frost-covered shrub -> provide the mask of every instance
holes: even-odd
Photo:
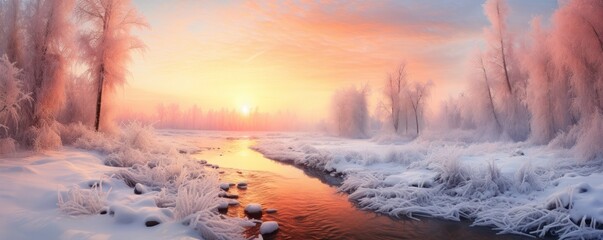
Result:
[[[603,148],[600,146],[603,142],[603,117],[601,113],[597,112],[578,126],[582,132],[578,138],[576,144],[574,148],[577,152],[580,157],[585,160],[589,160],[603,157]]]
[[[439,174],[436,178],[436,182],[442,183],[446,189],[452,189],[465,184],[469,180],[470,174],[467,167],[462,164],[459,159],[458,153],[453,152],[449,155],[438,155],[444,153],[440,153],[437,155],[432,157],[431,162],[435,169],[434,170]]]
[[[219,213],[211,211],[199,211],[191,216],[189,220],[190,222],[190,226],[200,234],[203,239],[229,240],[232,239],[246,239],[240,234],[244,229],[244,227],[250,227],[255,226],[255,223],[247,220],[234,218],[223,218]]]
[[[355,192],[359,188],[375,188],[380,185],[383,179],[383,176],[377,176],[371,173],[356,173],[358,174],[353,174],[346,177],[342,184],[339,188],[339,190],[345,192],[350,192],[348,193]],[[350,196],[351,200],[363,194],[356,194],[356,197]]]
[[[14,139],[10,138],[0,138],[0,154],[11,153],[16,151],[16,143]]]
[[[218,197],[220,191],[218,187],[219,182],[217,176],[213,175],[202,180],[196,180],[188,182],[179,187],[176,199],[174,211],[176,218],[183,219],[192,214],[199,212],[199,211],[210,212],[217,210],[219,203],[224,200]]]
[[[497,196],[505,192],[509,189],[512,184],[512,180],[502,175],[499,169],[494,162],[489,162],[485,168],[476,168],[470,171],[470,175],[467,180],[467,184],[458,189],[462,191],[461,194],[463,196],[468,197],[476,199],[485,199]]]
[[[77,123],[74,123],[66,125],[62,125],[60,129],[60,134],[63,144],[74,144],[78,139],[83,138],[87,135],[92,135],[96,133],[89,127],[85,125],[80,122]],[[92,137],[86,137],[89,139]]]
[[[103,192],[102,183],[97,186],[90,189],[82,189],[78,186],[74,186],[69,189],[67,193],[64,194],[60,193],[58,195],[58,205],[61,210],[66,213],[70,215],[88,215],[97,214],[107,205],[106,203],[107,195],[111,192]]]
[[[31,134],[30,136],[33,136],[33,140],[32,145],[35,151],[40,151],[50,149],[56,149],[62,147],[62,142],[57,130],[55,129],[57,128],[56,124],[48,125],[44,124],[39,128],[32,126],[30,130]]]
[[[142,151],[149,151],[158,150],[155,148],[160,147],[156,139],[155,133],[153,127],[150,125],[144,125],[137,122],[132,122],[124,126],[123,131],[120,135],[120,141],[123,145]]]
[[[19,79],[21,70],[11,63],[5,53],[0,59],[0,131],[4,131],[8,129],[11,126],[18,128],[21,106],[22,103],[32,102],[31,94],[24,92],[22,81]],[[1,135],[5,133],[0,132]]]
[[[368,88],[363,88],[349,87],[337,91],[333,96],[331,104],[332,126],[333,130],[338,136],[352,138],[364,138],[368,136],[368,126],[369,120],[367,102],[367,98]]]
[[[115,151],[117,152],[112,153],[107,156],[105,160],[105,164],[109,166],[124,167],[131,167],[135,165],[142,165],[147,160],[149,156],[148,156],[139,150],[125,146],[122,146]]]
[[[516,186],[517,190],[521,193],[528,193],[533,191],[542,189],[542,183],[538,176],[534,170],[533,166],[528,162],[523,165],[516,173],[515,176]]]

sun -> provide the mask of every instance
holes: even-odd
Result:
[[[249,116],[250,112],[250,107],[247,105],[243,105],[240,110],[241,115],[245,116]]]

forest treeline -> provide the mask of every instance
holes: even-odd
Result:
[[[186,108],[177,103],[166,104],[160,103],[155,106],[155,111],[147,113],[131,111],[121,113],[116,117],[116,121],[121,122],[125,122],[134,121],[151,125],[158,128],[201,130],[249,131],[298,131],[311,129],[311,125],[301,118],[295,113],[291,111],[278,111],[274,113],[260,111],[258,107],[251,109],[246,109],[250,112],[244,113],[239,109],[229,109],[225,108],[217,109],[203,109],[196,105]]]
[[[470,87],[459,96],[451,98],[443,104],[441,110],[427,122],[424,112],[425,98],[436,81],[426,83],[407,79],[407,72],[412,70],[403,63],[386,78],[379,107],[373,116],[382,115],[382,131],[404,135],[418,136],[423,128],[451,130],[462,129],[472,131],[476,141],[506,140],[515,141],[528,141],[535,144],[548,144],[552,146],[576,149],[585,160],[603,156],[603,48],[603,0],[577,0],[561,1],[559,7],[552,15],[550,24],[543,26],[541,17],[532,18],[531,27],[523,36],[508,29],[510,10],[505,0],[489,0],[482,6],[490,24],[483,32],[485,47],[475,52],[470,72]],[[367,90],[353,87],[340,90],[333,95],[331,124],[337,135],[351,137],[367,137],[369,117],[366,104]]]

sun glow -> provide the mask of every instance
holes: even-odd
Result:
[[[250,107],[247,105],[243,105],[240,110],[241,115],[245,116],[249,116],[250,112]]]

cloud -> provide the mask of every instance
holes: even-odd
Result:
[[[317,96],[307,106],[307,112],[317,108],[325,110],[332,90],[345,85],[368,83],[378,90],[386,74],[404,59],[408,64],[411,79],[422,81],[433,80],[437,85],[447,88],[457,88],[466,76],[465,71],[468,54],[481,40],[482,29],[488,25],[480,3],[475,1],[422,1],[400,0],[366,1],[204,1],[183,0],[177,1],[140,1],[138,3],[154,29],[148,33],[142,33],[150,49],[143,61],[137,61],[133,75],[140,80],[132,84],[153,90],[173,92],[177,95],[214,96],[217,91],[224,95],[220,101],[203,98],[203,101],[215,104],[227,104],[228,99],[259,91],[255,98],[278,99],[281,105],[267,101],[261,104],[273,108],[284,108],[286,104],[294,104],[308,95]],[[528,15],[527,10],[522,10],[521,15]]]

